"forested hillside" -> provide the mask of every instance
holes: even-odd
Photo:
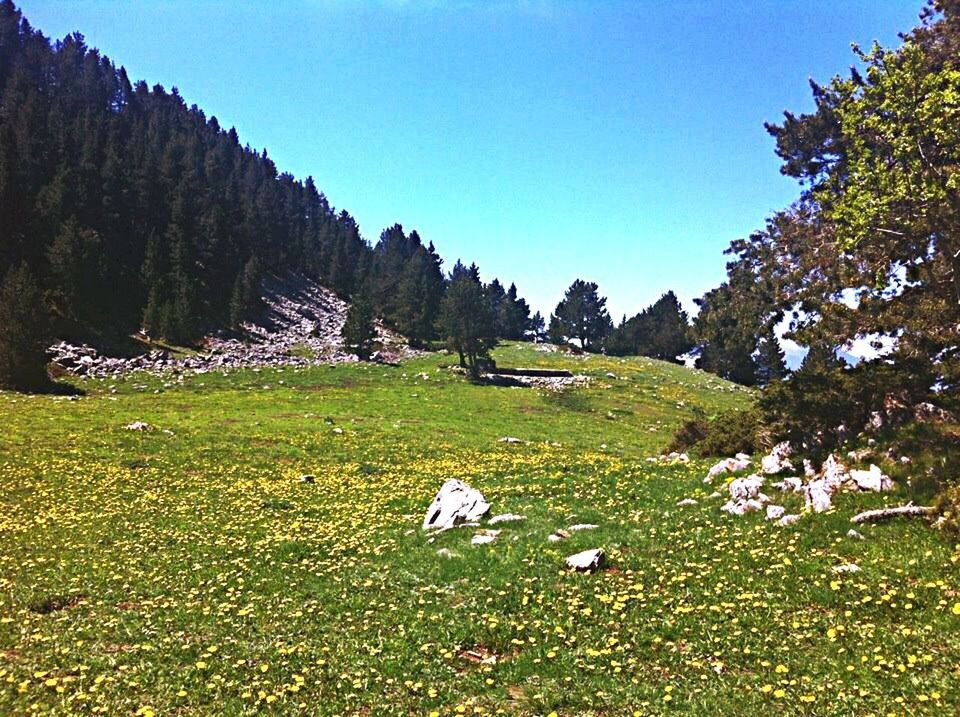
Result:
[[[144,326],[152,334],[185,343],[199,336],[203,330],[234,323],[255,308],[262,273],[302,272],[345,297],[362,289],[374,297],[377,312],[416,343],[431,339],[446,281],[436,249],[399,225],[385,229],[374,248],[364,238],[350,213],[334,208],[310,177],[302,182],[279,170],[267,154],[243,145],[237,134],[194,105],[188,106],[177,90],[134,80],[76,33],[53,44],[25,19],[10,0],[2,1],[0,11],[0,267],[16,269],[16,284],[34,287],[35,305],[6,309],[16,315],[52,319],[55,335],[84,339],[92,335],[128,334]],[[498,281],[497,311],[524,310],[513,287],[510,303]]]

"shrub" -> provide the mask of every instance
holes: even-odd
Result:
[[[667,451],[692,451],[701,457],[716,456],[732,456],[740,452],[753,453],[761,449],[761,418],[757,409],[727,411],[710,420],[702,416],[698,416],[684,423],[677,431]]]
[[[935,502],[935,507],[939,516],[938,525],[943,529],[954,537],[960,537],[960,484],[956,484],[946,488],[939,493]]]

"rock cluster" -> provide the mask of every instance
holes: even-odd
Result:
[[[892,490],[895,484],[878,466],[871,464],[868,470],[850,469],[832,453],[823,463],[819,472],[815,471],[809,461],[804,461],[805,473],[804,478],[793,476],[786,477],[771,485],[783,493],[798,493],[803,495],[806,510],[817,513],[832,509],[834,495],[841,491],[860,491],[879,492]],[[767,479],[765,475],[755,473],[748,476],[735,478],[728,485],[729,499],[720,509],[737,516],[766,509],[766,520],[777,520],[779,525],[790,525],[798,519],[798,515],[788,515],[782,506],[770,505],[772,499],[762,492]],[[766,474],[775,474],[794,468],[789,460],[791,452],[789,444],[779,444],[769,454],[761,459],[761,471]],[[739,455],[735,458],[725,459],[711,468],[705,482],[711,482],[715,477],[724,473],[742,469],[750,465],[748,457]]]
[[[358,358],[345,349],[340,333],[350,304],[315,282],[300,276],[289,276],[282,279],[271,278],[264,283],[264,312],[256,322],[244,323],[240,334],[220,332],[207,336],[200,342],[201,350],[195,354],[176,356],[165,350],[155,350],[130,358],[109,357],[100,354],[92,347],[61,342],[50,347],[47,352],[52,361],[68,372],[79,376],[114,377],[137,371],[157,373],[167,371],[191,371],[197,373],[247,367],[296,366],[355,362]],[[399,335],[378,324],[377,339],[381,347],[375,357],[381,361],[392,362],[417,355]]]

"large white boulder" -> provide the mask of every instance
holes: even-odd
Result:
[[[806,508],[818,513],[826,511],[832,508],[832,497],[835,490],[836,486],[828,482],[826,478],[819,478],[808,483],[804,488],[804,493]]]
[[[849,473],[850,477],[857,485],[860,490],[864,491],[883,492],[892,490],[894,486],[892,479],[888,476],[884,474],[878,466],[871,464],[870,469],[866,470],[853,469]]]
[[[567,557],[565,563],[570,568],[582,572],[593,572],[602,567],[605,563],[605,555],[603,549],[589,549]]]
[[[445,482],[437,494],[427,511],[423,523],[423,529],[448,529],[467,522],[476,522],[490,511],[490,505],[479,491],[472,488],[462,481],[455,479],[450,479]]]
[[[791,445],[787,442],[781,442],[775,446],[768,455],[764,456],[761,460],[761,469],[764,474],[777,474],[785,470],[793,470],[793,464],[788,460],[792,452]]]
[[[733,501],[741,501],[758,497],[765,480],[761,475],[754,474],[746,477],[734,479],[729,486],[730,496]]]

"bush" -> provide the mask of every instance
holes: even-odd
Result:
[[[949,487],[940,492],[934,504],[939,518],[938,524],[943,529],[954,537],[960,537],[960,483]]]
[[[675,434],[673,440],[667,448],[666,452],[687,452],[706,438],[709,430],[709,423],[707,419],[704,415],[700,414],[682,424]]]
[[[754,453],[761,449],[761,418],[757,409],[727,411],[709,421],[701,415],[681,425],[667,451],[687,451],[691,450],[701,457],[718,456],[723,457],[732,456],[738,453]]]

